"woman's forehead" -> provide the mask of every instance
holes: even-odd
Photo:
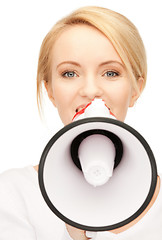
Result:
[[[57,64],[61,61],[77,61],[78,59],[83,60],[87,62],[91,59],[98,59],[99,63],[100,61],[104,62],[112,60],[110,61],[117,61],[121,63],[122,63],[122,61],[120,57],[110,41],[107,37],[98,30],[96,28],[86,25],[76,25],[69,27],[63,31],[54,44],[52,52],[53,58],[53,62],[57,62]]]

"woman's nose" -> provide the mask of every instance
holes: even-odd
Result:
[[[95,97],[100,98],[102,97],[103,92],[102,88],[99,84],[97,80],[97,79],[91,77],[91,78],[84,79],[86,80],[84,82],[80,89],[80,94],[82,97],[86,97],[91,100],[95,98]]]

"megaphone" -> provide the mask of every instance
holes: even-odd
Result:
[[[49,208],[61,219],[66,223],[74,227],[87,231],[95,232],[112,230],[123,226],[129,223],[138,217],[147,207],[150,202],[155,191],[157,180],[157,171],[156,162],[152,150],[144,138],[135,129],[124,123],[118,120],[114,116],[102,100],[96,99],[75,115],[72,122],[64,127],[53,136],[47,144],[41,156],[39,167],[39,183],[41,192]]]

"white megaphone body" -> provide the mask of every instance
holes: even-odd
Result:
[[[95,99],[75,115],[72,122],[63,128],[53,136],[46,146],[42,154],[39,166],[39,183],[42,195],[50,209],[60,218],[68,224],[77,228],[92,232],[107,231],[122,227],[137,218],[146,208],[150,202],[154,193],[157,181],[157,170],[154,156],[146,140],[133,128],[122,122],[118,121],[101,99]]]

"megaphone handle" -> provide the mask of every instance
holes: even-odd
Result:
[[[112,235],[112,233],[106,231],[102,232],[94,232],[86,231],[86,237],[91,240],[108,240],[112,239],[111,233]]]
[[[86,231],[86,236],[88,239],[95,240],[97,235],[97,232]]]

